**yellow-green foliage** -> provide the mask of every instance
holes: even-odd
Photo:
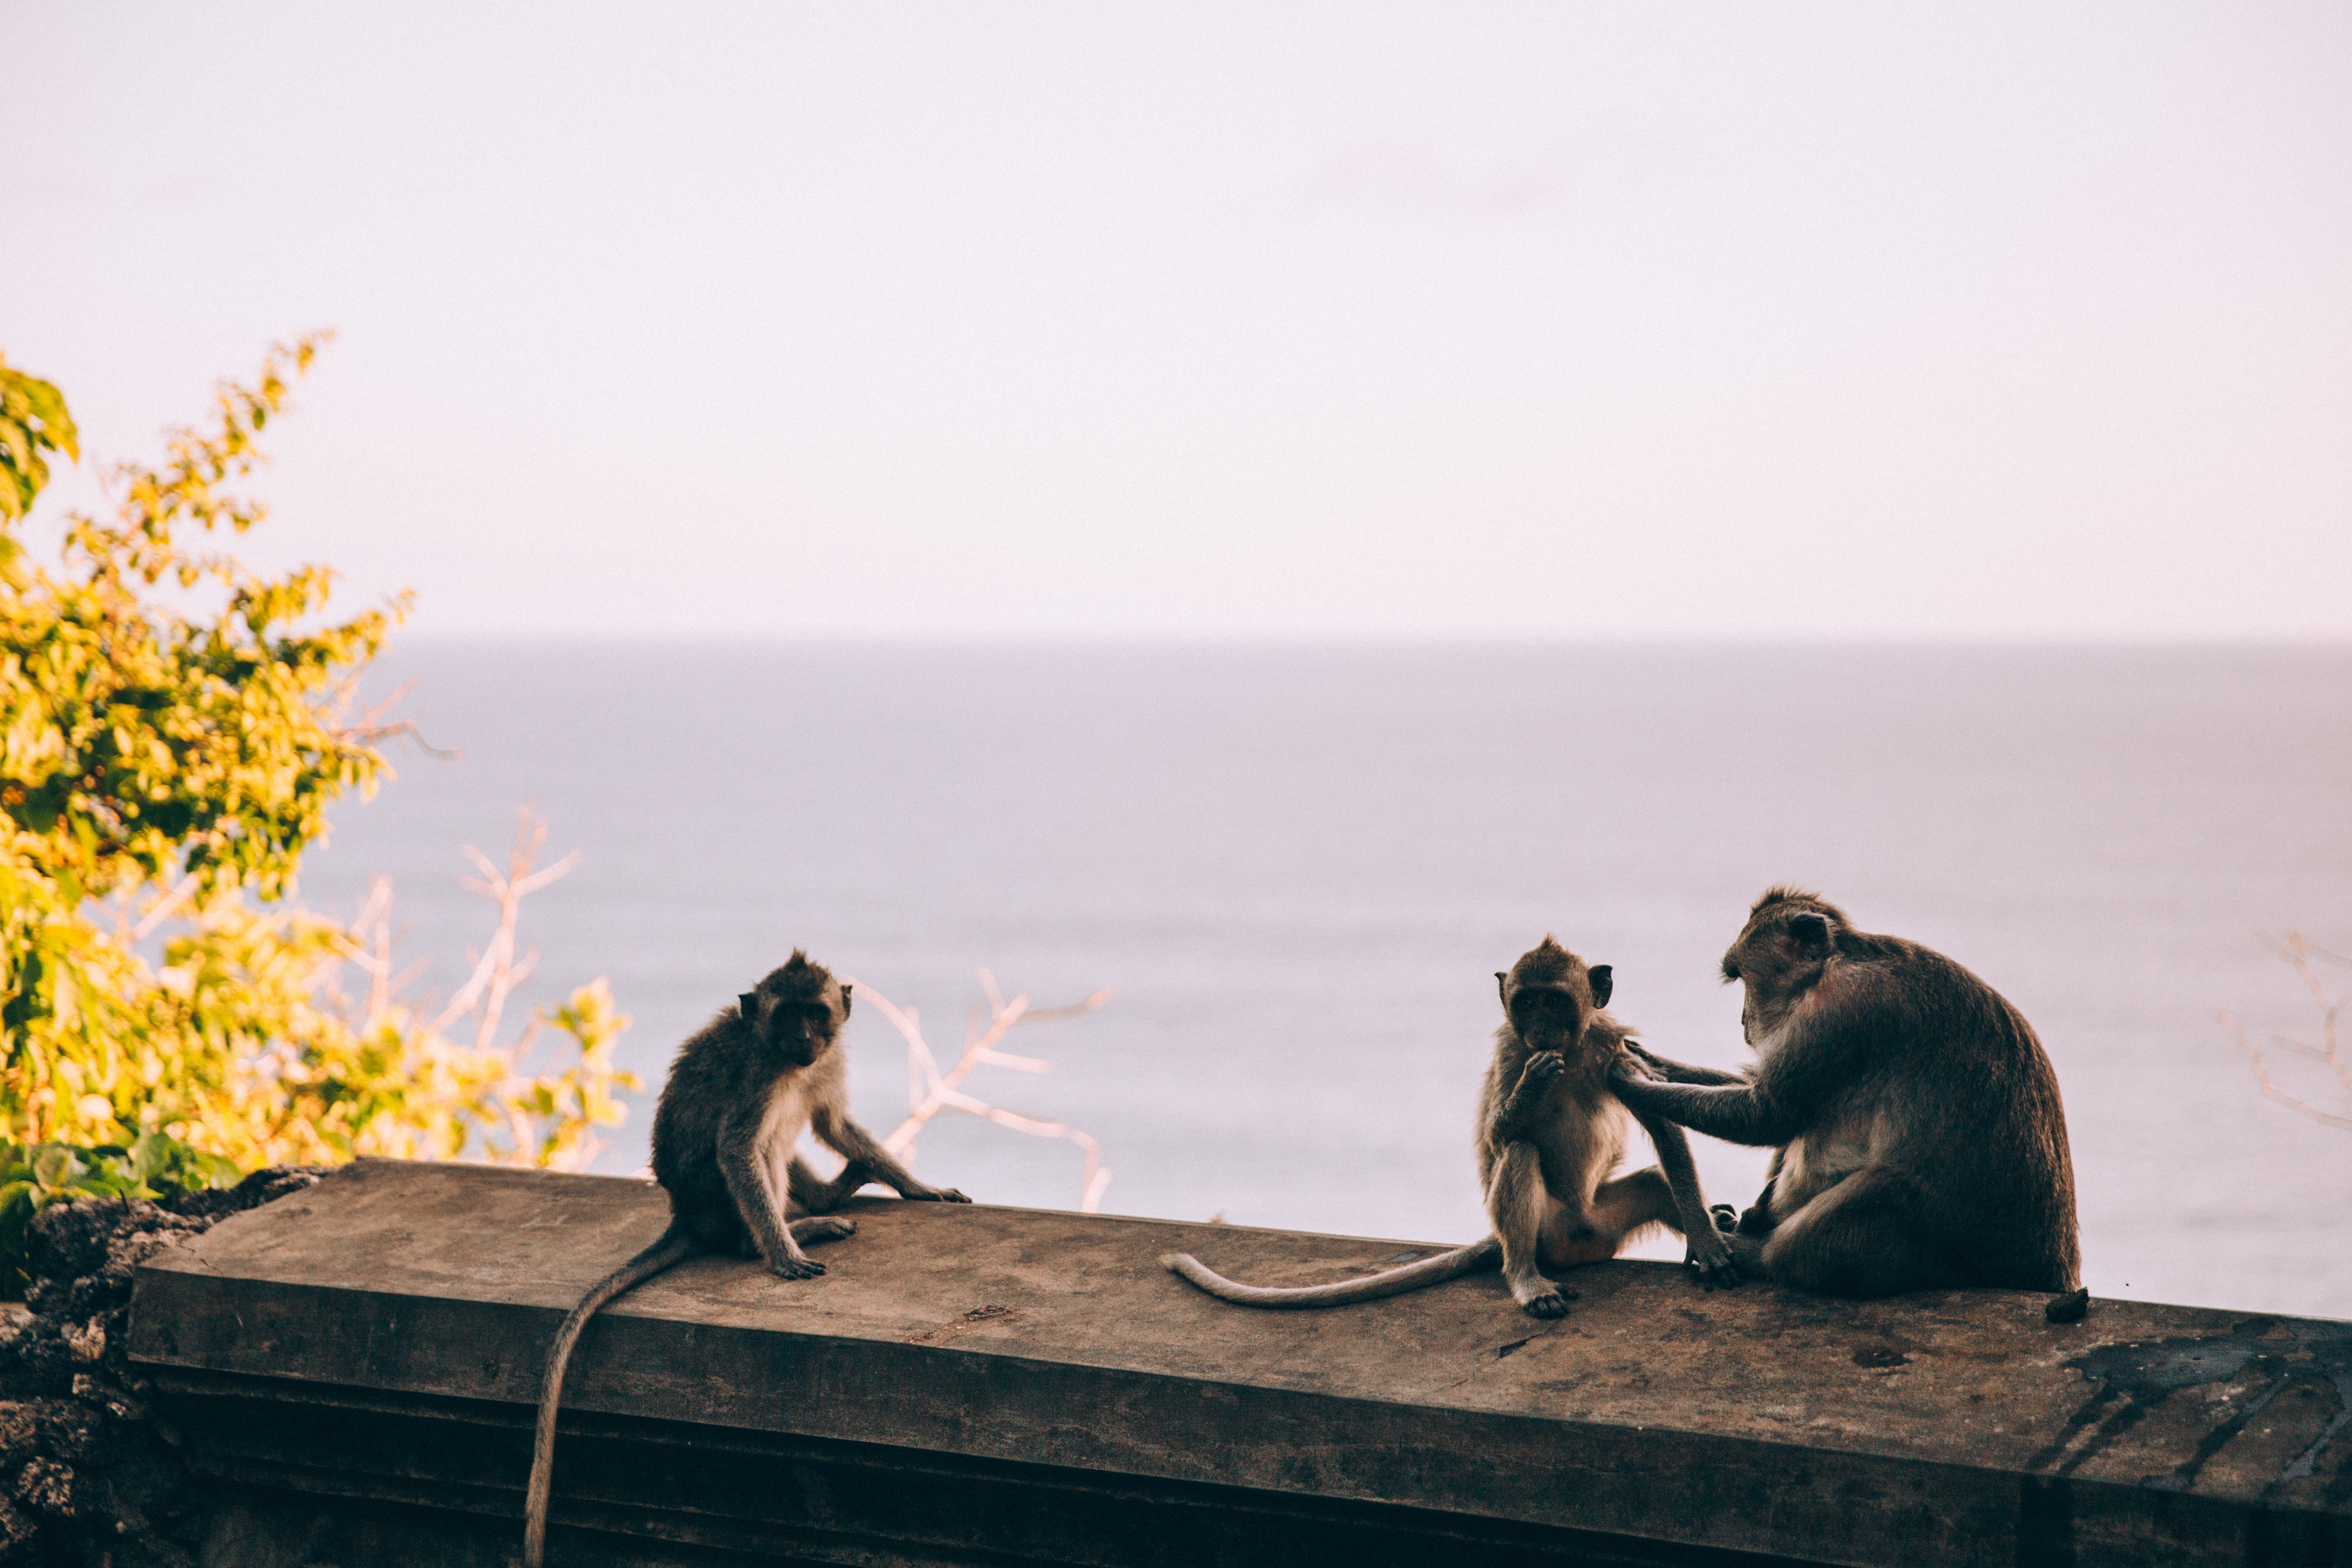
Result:
[[[320,342],[310,337],[271,353],[254,384],[221,386],[208,427],[173,433],[162,468],[125,465],[111,471],[111,514],[67,513],[57,569],[38,566],[21,535],[52,451],[78,459],[74,426],[57,388],[0,363],[0,1140],[121,1146],[157,1131],[241,1164],[342,1160],[358,1153],[496,1159],[556,1167],[585,1162],[593,1127],[620,1121],[612,1046],[625,1024],[601,980],[543,1018],[581,1053],[566,1071],[526,1078],[509,1049],[454,1043],[394,1000],[354,1010],[331,985],[337,963],[357,952],[353,932],[289,904],[301,849],[323,834],[330,804],[387,775],[369,730],[342,721],[351,676],[375,654],[406,599],[333,622],[324,616],[332,573],[311,565],[271,577],[202,547],[262,521],[265,509],[229,489],[260,461],[256,441]]]

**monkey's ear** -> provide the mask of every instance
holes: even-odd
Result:
[[[1594,1006],[1605,1008],[1612,992],[1612,966],[1606,964],[1591,966],[1587,973]]]
[[[1507,972],[1498,971],[1494,973],[1498,990],[1498,998],[1507,1009],[1508,999],[1507,980]]]
[[[845,1020],[851,1013],[853,984],[845,982],[840,987],[842,1018]]]
[[[757,1025],[758,998],[756,993],[745,993],[739,995],[739,1011],[742,1021],[748,1025]]]
[[[1804,912],[1790,916],[1786,928],[1807,958],[1817,960],[1827,956],[1831,947],[1829,925],[1824,917],[1817,913]]]

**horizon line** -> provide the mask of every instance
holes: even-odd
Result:
[[[1975,649],[2352,651],[2352,634],[2013,635],[1859,633],[1803,636],[1764,634],[1598,634],[1587,635],[1328,632],[887,632],[571,631],[395,630],[387,639],[386,652],[415,644],[471,644],[715,647],[941,647],[1219,648],[1223,647],[1530,649],[1569,648]]]

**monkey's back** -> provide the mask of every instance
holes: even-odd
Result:
[[[729,1008],[682,1044],[658,1100],[652,1134],[652,1164],[656,1179],[669,1197],[674,1221],[716,1251],[738,1250],[747,1237],[721,1171],[718,1150],[731,1111],[763,1098],[776,1074],[762,1069],[760,1052],[736,1011]]]
[[[1881,1104],[1895,1106],[1901,1128],[1891,1157],[1918,1185],[1951,1260],[1974,1284],[2064,1291],[2079,1284],[2079,1239],[2074,1174],[2057,1076],[2032,1027],[2019,1011],[1982,979],[1952,960],[1916,944],[1881,938],[1898,971],[1887,994],[1892,1050],[1885,1054]]]

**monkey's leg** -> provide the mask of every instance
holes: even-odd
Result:
[[[1540,1274],[1538,1264],[1543,1235],[1555,1205],[1543,1182],[1536,1151],[1527,1142],[1507,1143],[1495,1164],[1486,1196],[1489,1215],[1502,1249],[1504,1279],[1524,1311],[1538,1318],[1559,1318],[1568,1315],[1568,1298]]]
[[[1777,1169],[1749,1208],[1737,1215],[1734,1227],[1739,1234],[1755,1237],[1768,1236],[1778,1225],[1771,1207],[1777,1181]]]
[[[1948,1262],[1928,1224],[1924,1195],[1907,1175],[1882,1165],[1857,1172],[1780,1222],[1760,1248],[1765,1273],[1773,1280],[1824,1295],[1869,1298],[1963,1283],[1960,1274]]]
[[[1779,1223],[1772,1211],[1773,1199],[1785,1155],[1785,1149],[1775,1149],[1768,1165],[1767,1181],[1755,1201],[1744,1213],[1730,1205],[1717,1205],[1713,1210],[1718,1230],[1759,1239],[1768,1235]]]
[[[759,1119],[765,1107],[754,1106],[751,1114],[731,1116],[722,1127],[717,1148],[717,1163],[738,1213],[771,1271],[784,1279],[805,1279],[823,1274],[825,1267],[806,1258],[795,1241],[782,1212],[785,1194],[772,1189],[772,1175],[760,1156]]]
[[[1678,1225],[1678,1208],[1669,1184],[1661,1170],[1653,1167],[1600,1184],[1585,1212],[1580,1215],[1570,1205],[1561,1205],[1544,1226],[1540,1242],[1540,1261],[1555,1269],[1612,1258],[1632,1233],[1652,1224]]]
[[[788,1166],[788,1202],[790,1210],[809,1215],[822,1215],[831,1213],[876,1177],[870,1168],[853,1160],[829,1183],[818,1177],[803,1159],[795,1153]]]
[[[870,1173],[870,1179],[882,1181],[908,1200],[965,1203],[971,1201],[956,1189],[933,1187],[918,1180],[866,1130],[845,1114],[827,1114],[821,1110],[812,1120],[812,1129],[819,1139],[856,1165],[864,1165]]]

